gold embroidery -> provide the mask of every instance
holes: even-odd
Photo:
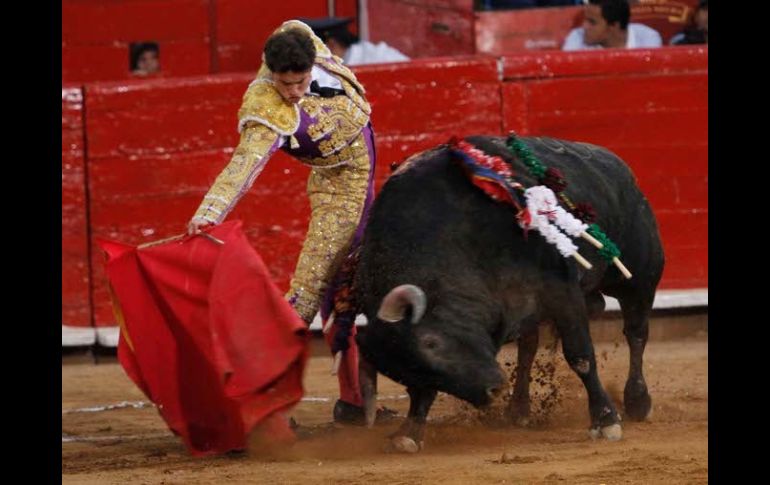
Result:
[[[213,221],[220,222],[259,173],[279,135],[293,136],[300,124],[299,108],[317,120],[308,129],[308,134],[316,141],[328,136],[319,149],[328,156],[303,160],[314,168],[308,180],[307,187],[312,213],[308,231],[287,296],[295,299],[295,308],[303,319],[310,321],[315,316],[325,290],[343,258],[359,223],[367,193],[370,169],[369,155],[361,129],[368,123],[371,107],[363,96],[365,91],[352,72],[335,57],[307,25],[298,21],[288,21],[281,25],[275,32],[298,27],[311,36],[317,51],[315,62],[339,79],[347,96],[337,96],[333,98],[303,97],[300,107],[285,103],[270,81],[270,72],[263,61],[254,81],[245,94],[238,121],[245,126],[239,144],[229,164],[216,180],[195,215]]]
[[[324,168],[329,169],[336,166],[348,164],[360,157],[364,156],[369,152],[363,140],[362,134],[352,143],[345,146],[336,153],[327,156],[307,159],[303,159],[303,162],[313,167]]]
[[[316,120],[307,127],[307,133],[312,141],[317,141],[327,136],[329,138],[318,143],[318,147],[323,156],[328,156],[338,151],[347,145],[351,140],[355,138],[369,121],[369,117],[364,113],[346,96],[336,96],[332,98],[314,97],[306,97],[307,101],[303,105],[303,110],[310,111],[317,113]]]
[[[340,63],[336,63],[330,59],[322,58],[316,58],[316,63],[336,76],[340,81],[348,97],[367,115],[371,115],[371,107],[364,97],[365,91],[364,87],[358,81],[352,71]]]
[[[266,157],[277,140],[279,135],[263,125],[253,122],[249,122],[241,134],[241,139],[229,163],[219,175],[209,190],[195,214],[195,216],[214,222],[221,222],[237,201],[250,186],[267,161]]]
[[[302,108],[309,116],[317,120],[307,127],[307,133],[312,141],[316,141],[335,129],[335,125],[333,117],[328,115],[328,113],[322,109],[322,105],[331,106],[330,102],[316,96],[308,96],[303,103]],[[343,96],[337,96],[334,98],[340,98]]]
[[[243,97],[242,104],[238,112],[238,118],[242,124],[248,121],[256,121],[260,122],[284,135],[290,135],[297,131],[299,124],[299,114],[298,107],[290,103],[286,103],[271,83],[266,81],[256,81],[250,85]]]
[[[300,102],[300,108],[312,118],[316,118],[321,112],[321,105],[320,101],[322,98],[318,96],[309,96],[305,95]]]
[[[282,135],[292,135],[299,126],[299,115],[297,106],[286,103],[272,85],[271,73],[264,62],[264,54],[263,61],[258,71],[256,78],[245,94],[243,104],[239,113],[239,121],[248,118],[260,121],[277,130]],[[312,37],[316,50],[315,64],[319,65],[336,77],[341,83],[347,97],[347,102],[354,105],[358,110],[346,109],[354,123],[360,127],[366,125],[372,108],[363,96],[365,91],[351,70],[342,64],[341,59],[332,55],[328,48],[312,31],[309,26],[299,21],[291,20],[282,24],[274,33],[294,28],[302,30]],[[313,101],[317,96],[305,96],[301,103],[302,109],[312,117],[322,115],[319,104]],[[345,96],[336,96],[332,98],[320,98],[323,99],[345,99]],[[324,134],[328,133],[328,127],[318,129]],[[340,145],[335,145],[338,150]]]
[[[318,143],[318,148],[324,158],[344,148],[348,145],[349,138],[345,137],[338,129],[332,132],[327,140],[323,140]]]
[[[310,200],[312,215],[306,238],[291,283],[287,298],[296,297],[295,308],[305,321],[311,321],[318,310],[324,293],[336,272],[344,257],[361,218],[368,187],[370,168],[370,161],[362,133],[349,147],[349,154],[355,153],[348,164],[332,168],[314,169],[308,180],[307,190]]]

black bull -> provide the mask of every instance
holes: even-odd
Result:
[[[514,208],[494,201],[472,185],[445,145],[416,155],[387,181],[371,209],[356,277],[357,293],[369,323],[356,337],[362,357],[361,381],[368,423],[373,422],[377,371],[406,386],[411,401],[407,419],[391,440],[396,449],[413,452],[422,447],[425,420],[438,390],[447,393],[484,407],[504,389],[505,377],[495,359],[502,344],[518,339],[518,372],[509,409],[512,420],[528,417],[530,368],[538,345],[537,322],[552,320],[561,338],[565,359],[587,388],[592,437],[620,438],[620,417],[599,380],[588,321],[604,309],[603,294],[619,299],[624,321],[623,330],[630,349],[630,368],[624,391],[625,415],[641,421],[650,413],[651,401],[642,372],[642,357],[648,337],[648,319],[664,262],[656,221],[629,168],[615,154],[594,145],[544,138],[521,138],[544,165],[561,170],[569,184],[564,191],[573,202],[590,202],[597,214],[597,223],[622,252],[621,260],[634,275],[628,280],[586,241],[576,241],[579,251],[594,267],[587,271],[572,259],[565,259],[535,231],[524,232],[516,223]],[[465,139],[490,155],[497,155],[511,163],[517,177],[526,187],[538,185],[523,163],[508,152],[504,138],[477,136]]]

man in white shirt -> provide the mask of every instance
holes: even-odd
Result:
[[[646,25],[635,23],[629,23],[630,11],[628,0],[588,0],[584,8],[584,18],[582,26],[571,31],[565,40],[562,49],[566,51],[603,48],[649,48],[662,46],[662,40],[659,33]]]
[[[409,57],[384,42],[374,43],[367,41],[361,41],[347,29],[347,25],[353,20],[349,18],[327,17],[329,18],[303,19],[301,20],[311,27],[316,35],[322,39],[332,53],[342,59],[344,64],[350,66],[382,63],[410,61]]]

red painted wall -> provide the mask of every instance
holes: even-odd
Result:
[[[210,37],[208,13],[209,0],[119,0],[108,2],[101,0],[62,0],[62,79],[66,82],[84,82],[108,79],[132,79],[129,68],[129,46],[131,42],[154,41],[159,42],[161,70],[161,77],[184,76],[209,73],[210,69]]]
[[[606,146],[626,161],[635,173],[640,186],[655,210],[666,253],[666,268],[661,286],[665,288],[707,287],[708,278],[708,48],[672,47],[658,50],[609,51],[570,53],[555,52],[539,58],[528,55],[509,56],[504,59],[504,74],[503,97],[504,129],[529,134],[554,136]]]
[[[707,48],[674,48],[649,51],[613,51],[570,53],[526,54],[504,57],[501,77],[496,59],[488,57],[433,59],[404,64],[369,66],[356,69],[374,108],[373,120],[378,157],[377,188],[387,176],[389,163],[447,140],[451,135],[504,134],[511,128],[523,134],[548,135],[606,145],[630,163],[658,216],[668,260],[663,287],[707,287]],[[181,233],[212,180],[227,163],[238,140],[236,112],[251,74],[86,84],[84,95],[90,218],[89,235],[139,243]],[[307,227],[308,205],[304,191],[308,169],[283,154],[273,159],[231,217],[245,219],[250,239],[263,256],[280,286],[286,288]],[[94,317],[97,326],[114,324],[105,290],[100,253],[92,253]],[[82,261],[82,254],[68,257]]]
[[[534,50],[560,50],[569,31],[577,25],[582,17],[583,7],[564,7],[560,8],[543,8],[500,11],[480,12],[476,13],[475,32],[475,44],[477,52],[498,55],[515,52]]]
[[[282,22],[298,17],[315,17],[326,16],[327,8],[327,0],[280,1],[270,3],[269,7],[255,8],[255,0],[215,0],[217,42],[218,72],[256,72],[261,62],[262,50],[266,39]]]
[[[253,0],[62,0],[62,79],[66,82],[82,82],[131,79],[128,50],[130,42],[157,41],[160,45],[161,77],[173,77],[225,72],[254,72],[260,61],[264,40],[282,22],[291,18],[327,16],[328,2],[324,0],[289,0],[270,4],[269,8]],[[580,21],[582,8],[576,7],[473,12],[473,0],[379,0],[367,2],[370,40],[387,42],[413,58],[466,55],[480,53],[501,54],[527,50],[559,49],[568,31]],[[642,0],[632,8],[632,20],[647,24],[660,31],[665,41],[681,30],[689,19],[697,0]],[[336,0],[336,15],[357,18],[357,0]]]
[[[362,67],[356,70],[359,80],[365,85],[373,110],[372,123],[375,130],[378,162],[376,180],[378,189],[389,173],[389,163],[403,159],[414,152],[446,142],[453,134],[461,136],[476,133],[499,133],[502,119],[499,109],[500,98],[496,59],[468,57],[425,60],[407,65],[395,64]]]
[[[159,43],[161,72],[157,77],[172,77],[198,75],[222,72],[255,72],[259,65],[265,39],[281,22],[298,17],[321,17],[327,15],[328,4],[327,0],[290,0],[270,3],[246,0],[62,0],[62,79],[66,82],[83,82],[133,79],[129,69],[129,46],[131,42],[154,41]],[[358,17],[356,0],[337,0],[335,13],[340,16]]]
[[[211,20],[214,26],[215,37],[216,65],[212,72],[255,72],[261,62],[262,51],[267,38],[282,22],[299,17],[326,17],[329,3],[325,0],[290,0],[270,3],[269,8],[261,7],[252,0],[211,0]],[[335,5],[335,14],[339,17],[358,17],[356,0],[336,0]],[[351,24],[351,30],[356,31],[356,24],[354,20]]]
[[[371,0],[367,3],[368,7],[370,41],[375,42],[384,41],[412,58],[466,55],[475,53],[473,0]]]
[[[91,325],[91,309],[89,299],[89,274],[85,163],[84,148],[83,98],[81,89],[76,86],[65,86],[62,90],[62,325],[82,327]]]

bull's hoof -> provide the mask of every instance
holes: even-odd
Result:
[[[356,406],[341,400],[337,400],[333,409],[333,419],[336,424],[346,425],[367,426],[364,407]],[[393,421],[398,415],[397,411],[383,407],[376,410],[376,412],[374,424],[380,424]]]
[[[610,441],[619,441],[622,437],[622,428],[620,424],[613,424],[608,426],[591,428],[589,432],[590,437],[595,440],[602,437]]]
[[[524,398],[518,397],[514,397],[509,404],[508,413],[510,421],[514,426],[525,428],[531,426],[530,412],[529,397]]]
[[[652,413],[651,398],[645,387],[641,393],[630,393],[628,387],[624,393],[624,403],[625,413],[628,418],[635,421],[643,421],[649,419]]]
[[[415,440],[407,436],[397,436],[392,438],[386,447],[386,451],[391,452],[406,453],[411,454],[419,452],[422,448],[422,443],[418,444]]]

